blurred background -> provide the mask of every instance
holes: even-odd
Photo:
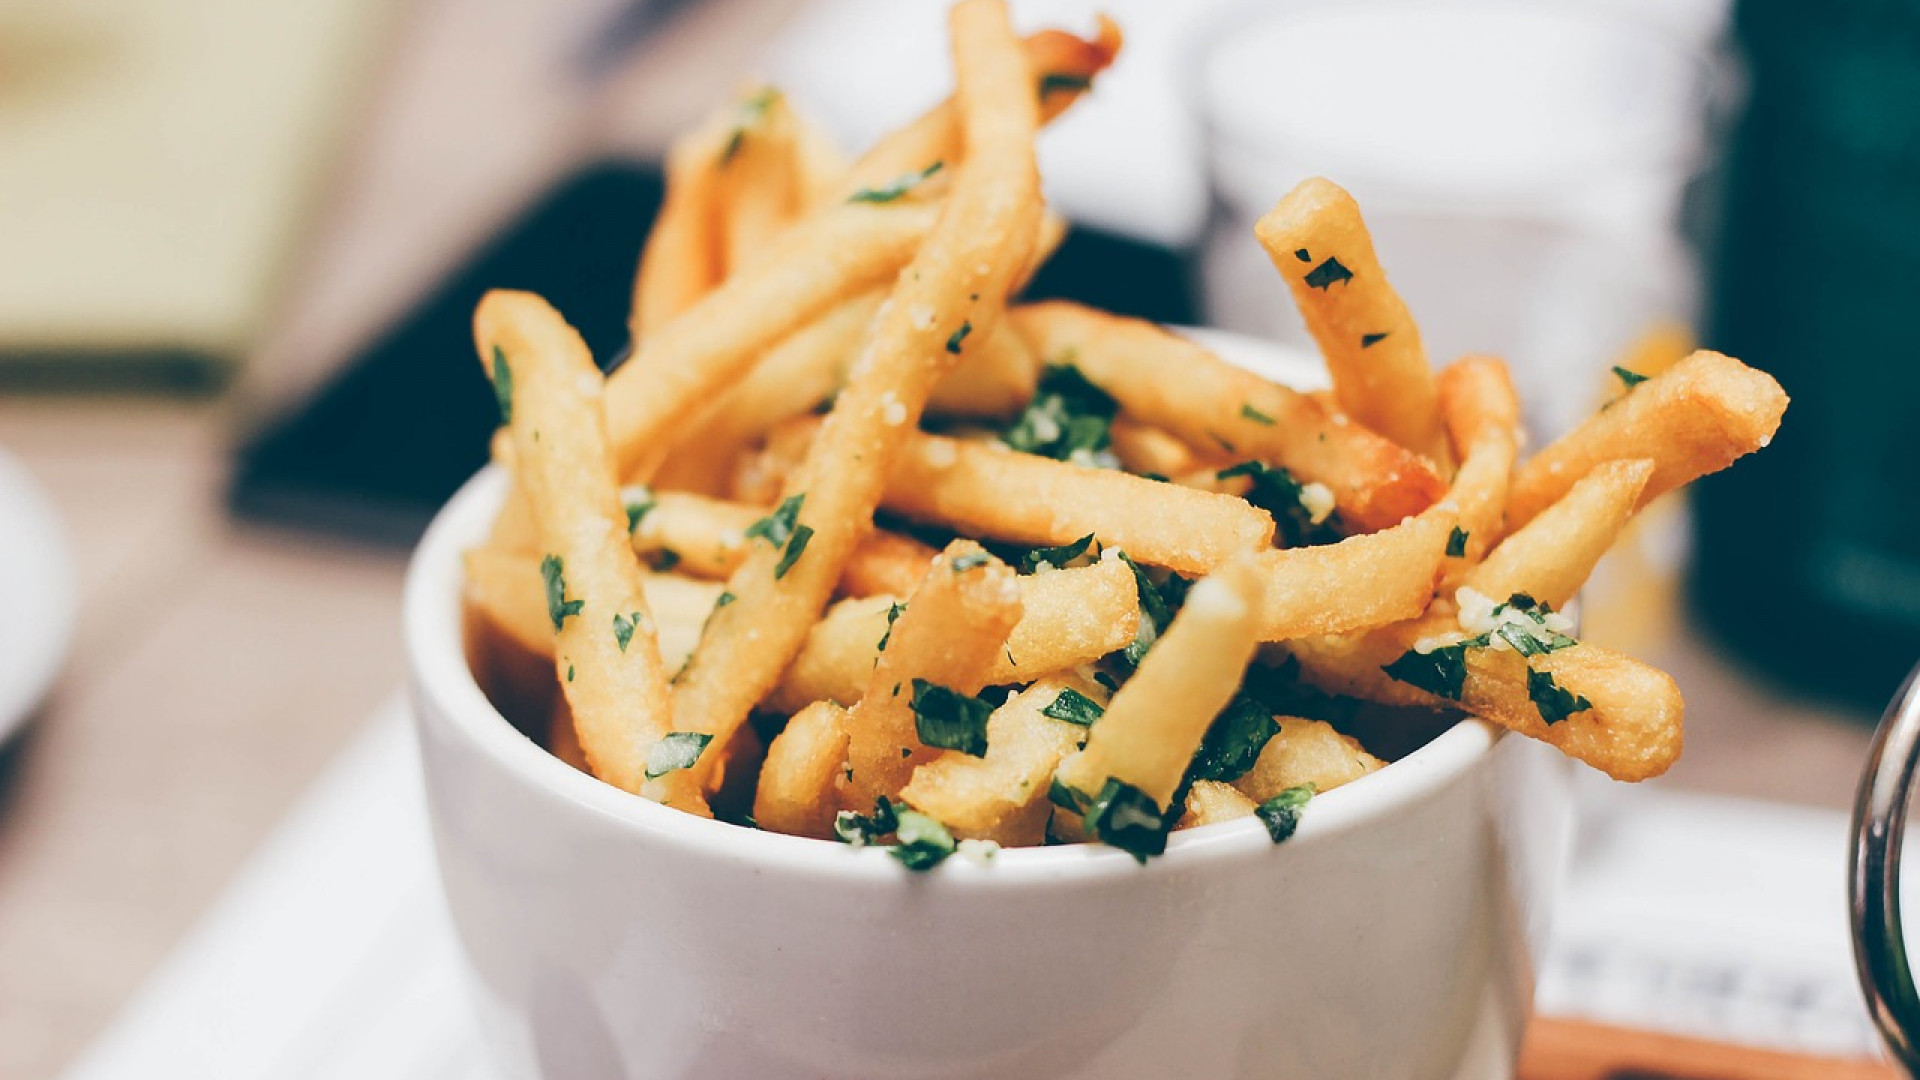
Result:
[[[57,1075],[171,948],[322,767],[401,681],[396,612],[405,552],[434,509],[484,458],[495,407],[472,359],[466,319],[487,286],[545,292],[605,358],[622,346],[632,269],[661,194],[660,162],[670,139],[750,78],[771,80],[848,148],[857,148],[946,95],[944,4],[928,0],[11,0],[0,14],[0,741],[0,1077]],[[1774,373],[1795,400],[1774,447],[1647,516],[1589,594],[1587,635],[1669,667],[1689,696],[1689,751],[1666,785],[1837,810],[1848,803],[1871,721],[1920,650],[1920,500],[1907,414],[1920,391],[1920,362],[1906,318],[1920,294],[1920,2],[1892,0],[1193,0],[1016,1],[1022,24],[1089,28],[1095,10],[1120,20],[1128,45],[1095,93],[1042,135],[1048,196],[1075,228],[1033,292],[1309,345],[1283,286],[1252,239],[1251,222],[1303,177],[1326,174],[1354,192],[1436,361],[1485,350],[1513,363],[1536,441],[1564,430],[1606,397],[1612,364],[1641,365],[1694,340]]]

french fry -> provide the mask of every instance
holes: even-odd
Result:
[[[1258,808],[1256,802],[1229,784],[1211,780],[1197,780],[1192,785],[1187,795],[1184,811],[1175,828],[1185,829],[1253,816]]]
[[[1324,483],[1333,493],[1343,522],[1360,532],[1385,528],[1424,510],[1440,497],[1446,485],[1432,466],[1418,455],[1321,407],[1309,397],[1229,364],[1201,346],[1143,321],[1118,317],[1068,302],[1048,302],[1015,308],[1010,318],[1045,363],[1069,362],[1118,402],[1123,415],[1174,434],[1202,454],[1269,461],[1287,468],[1303,481]]]
[[[1436,508],[1403,524],[1375,533],[1357,535],[1331,545],[1257,552],[1253,564],[1266,581],[1265,598],[1259,609],[1256,634],[1261,641],[1283,641],[1306,636],[1352,632],[1416,617],[1427,608],[1442,567],[1447,542],[1458,518],[1452,513]]]
[[[1206,572],[1236,553],[1271,545],[1275,527],[1270,515],[1239,498],[1191,489],[1111,470],[1089,468],[983,443],[919,433],[906,440],[888,475],[884,505],[897,513],[967,533],[1030,546],[1067,544],[1092,532],[1103,545],[1121,548],[1137,561],[1190,574]]]
[[[732,108],[728,107],[673,143],[666,160],[666,193],[644,247],[634,283],[630,329],[635,342],[684,313],[717,284],[724,274],[720,239],[717,233],[717,194],[713,164],[725,142]]]
[[[1449,556],[1449,579],[1465,574],[1505,533],[1507,493],[1520,446],[1519,403],[1504,363],[1492,357],[1470,356],[1455,362],[1442,372],[1439,381],[1441,409],[1457,460],[1461,463],[1446,497],[1459,514],[1458,529],[1457,555]]]
[[[792,716],[784,730],[772,740],[761,770],[752,809],[755,821],[762,829],[820,839],[834,839],[833,824],[837,812],[836,789],[847,763],[848,722],[845,710],[831,702],[815,702]]]
[[[743,97],[738,106],[740,115],[713,166],[719,175],[720,241],[723,247],[725,274],[730,275],[764,258],[775,238],[803,209],[804,195],[797,157],[797,126],[785,96],[773,87],[757,87]]]
[[[956,838],[990,840],[1005,846],[1037,845],[1044,842],[1049,813],[1048,786],[1055,767],[1064,756],[1078,750],[1087,729],[1044,713],[1068,686],[1096,701],[1105,701],[1105,692],[1089,681],[1066,677],[1048,677],[1009,698],[987,721],[987,750],[981,758],[949,749],[916,769],[900,794],[904,802],[944,823]]]
[[[1509,523],[1517,528],[1560,498],[1577,481],[1603,461],[1648,457],[1656,469],[1639,497],[1642,505],[1699,477],[1719,470],[1768,443],[1777,429],[1789,398],[1771,376],[1718,353],[1701,349],[1667,371],[1640,384],[1549,445],[1519,468],[1513,481],[1508,510]]]
[[[551,658],[554,654],[554,636],[546,603],[538,555],[482,547],[465,553],[466,600],[489,624],[530,654]],[[675,671],[695,645],[702,624],[724,589],[718,582],[696,581],[676,575],[646,574],[640,583],[656,630],[663,668]]]
[[[591,775],[591,769],[581,748],[571,712],[564,695],[556,695],[548,732],[548,749],[551,754],[577,770]]]
[[[649,753],[673,730],[666,679],[637,561],[630,546],[599,416],[600,375],[584,342],[556,311],[535,295],[495,290],[483,298],[475,313],[474,330],[477,348],[502,400],[530,507],[540,521],[548,612],[554,627],[555,659],[583,752],[595,775],[611,784],[695,813],[705,813],[705,799],[683,771],[649,779]]]
[[[664,557],[675,569],[700,577],[725,579],[747,558],[750,542],[747,531],[766,514],[766,509],[682,492],[662,491],[648,494],[646,500],[628,506],[642,508],[631,537],[634,550],[643,556]],[[858,541],[839,582],[840,592],[852,596],[905,592],[914,587],[936,551],[904,535],[873,529]]]
[[[936,385],[926,407],[929,413],[941,416],[992,419],[1015,416],[1034,395],[1040,363],[1024,340],[1009,326],[997,319],[976,350],[968,350],[960,364]]]
[[[1116,58],[1123,40],[1118,25],[1102,15],[1095,39],[1089,41],[1055,29],[1035,33],[1022,43],[1040,103],[1039,123],[1046,123],[1063,112],[1091,87],[1092,80]],[[946,100],[908,125],[883,138],[850,167],[841,184],[842,199],[863,189],[880,187],[903,175],[918,173],[934,162],[952,163],[961,157],[965,145],[960,106],[957,97]]]
[[[1189,445],[1161,429],[1123,418],[1116,418],[1111,427],[1111,449],[1125,470],[1132,473],[1178,478],[1204,470],[1209,478],[1216,470]]]
[[[1319,795],[1382,768],[1386,764],[1366,751],[1357,740],[1343,734],[1323,721],[1294,717],[1278,717],[1280,732],[1267,742],[1252,768],[1232,785],[1257,804],[1300,784],[1311,784]]]
[[[1637,781],[1662,774],[1677,758],[1682,746],[1683,706],[1677,686],[1665,672],[1617,653],[1581,642],[1528,660],[1515,652],[1491,648],[1466,648],[1459,697],[1443,697],[1390,677],[1383,671],[1426,637],[1458,630],[1450,603],[1421,619],[1349,638],[1302,639],[1287,646],[1300,661],[1303,679],[1324,691],[1390,704],[1438,708],[1456,707],[1549,744],[1621,781]],[[1534,700],[1529,671],[1549,676],[1557,688],[1587,701],[1588,705],[1549,725]]]
[[[1085,748],[1064,760],[1055,774],[1060,784],[1093,798],[1111,778],[1137,789],[1162,811],[1167,811],[1189,763],[1211,723],[1236,690],[1258,640],[1259,617],[1267,586],[1249,557],[1228,563],[1193,585],[1186,604],[1090,730]]]
[[[918,767],[939,757],[941,748],[924,744],[917,729],[920,693],[925,683],[962,696],[978,694],[1021,614],[1021,599],[1012,570],[969,540],[953,542],[932,565],[887,634],[887,642],[869,676],[865,692],[848,713],[849,741],[842,807],[862,813],[870,812],[880,796],[896,796]]]
[[[1326,359],[1335,394],[1343,411],[1364,425],[1406,447],[1443,463],[1449,460],[1437,406],[1437,390],[1416,323],[1382,270],[1357,205],[1347,192],[1324,178],[1310,178],[1296,187],[1256,224],[1256,235],[1276,269],[1287,282],[1307,326]]]
[[[1463,578],[1463,584],[1496,601],[1515,594],[1525,594],[1558,609],[1570,601],[1631,519],[1643,490],[1654,474],[1654,462],[1644,459],[1609,461],[1594,468],[1559,500],[1501,542]]]
[[[1023,612],[987,677],[987,686],[1020,683],[1090,663],[1131,643],[1138,631],[1140,615],[1137,588],[1132,571],[1116,558],[1086,566],[1018,577]],[[887,634],[894,596],[876,596],[839,602],[810,630],[804,646],[768,701],[777,710],[792,710],[814,700],[830,700],[849,705],[858,699],[880,655],[878,644]]]
[[[931,547],[905,535],[881,529],[876,529],[869,532],[859,541],[842,574],[838,587],[840,595],[852,597],[883,595],[904,595],[914,588],[938,553]]]

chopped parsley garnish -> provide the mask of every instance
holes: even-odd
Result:
[[[1109,447],[1111,424],[1118,410],[1115,400],[1090,381],[1072,364],[1048,365],[1041,374],[1034,397],[1001,438],[1010,449],[1064,461],[1069,460],[1084,464],[1098,464]]]
[[[1052,804],[1077,815],[1084,815],[1093,801],[1086,794],[1066,784],[1056,774],[1050,781],[1048,797]]]
[[[1217,478],[1224,480],[1245,475],[1251,484],[1243,497],[1246,502],[1269,513],[1274,519],[1283,544],[1290,547],[1325,542],[1339,538],[1324,519],[1317,523],[1305,500],[1305,487],[1285,468],[1271,466],[1260,460],[1248,460],[1217,472]]]
[[[856,847],[866,846],[895,831],[898,825],[898,820],[894,806],[885,795],[876,799],[875,809],[872,815],[861,815],[852,811],[842,810],[836,815],[833,828],[835,834],[841,841]]]
[[[575,670],[574,665],[570,662],[566,672],[565,679],[569,684],[574,680]]]
[[[1450,532],[1444,554],[1448,557],[1464,557],[1469,536],[1468,532],[1456,526]]]
[[[1466,654],[1469,649],[1486,646],[1490,641],[1488,634],[1435,648],[1424,654],[1413,648],[1382,669],[1388,676],[1440,697],[1455,701],[1461,700],[1467,671]]]
[[[636,630],[645,625],[644,616],[637,611],[629,615],[616,613],[612,619],[613,633],[619,649],[624,653],[627,649]]]
[[[1308,249],[1303,248],[1294,250],[1295,258],[1304,263],[1311,262],[1311,256]]]
[[[1262,412],[1249,403],[1243,403],[1240,412],[1241,417],[1263,425],[1272,426],[1275,422],[1273,417]]]
[[[1021,557],[1021,573],[1031,574],[1043,569],[1056,569],[1065,568],[1087,553],[1094,541],[1094,534],[1090,533],[1076,540],[1060,546],[1034,548]]]
[[[1114,677],[1103,671],[1096,671],[1093,675],[1094,680],[1111,694],[1118,692],[1120,683]]]
[[[1639,384],[1645,382],[1650,377],[1618,365],[1612,367],[1612,372],[1620,381],[1626,389],[1630,390]]]
[[[804,525],[797,525],[774,569],[774,575],[776,579],[782,578],[800,558],[815,532],[811,527]]]
[[[1191,778],[1229,782],[1239,779],[1252,769],[1262,750],[1280,729],[1269,710],[1260,702],[1246,693],[1237,693],[1212,722],[1190,766]]]
[[[1553,613],[1551,607],[1540,603],[1528,594],[1515,593],[1506,601],[1494,607],[1490,614],[1499,623],[1492,632],[1524,657],[1542,655],[1575,645],[1575,640],[1547,626],[1547,617]]]
[[[795,529],[797,518],[805,499],[805,492],[786,497],[771,514],[757,520],[747,527],[744,534],[747,538],[763,538],[773,547],[778,548],[788,543]]]
[[[932,817],[910,809],[898,809],[896,813],[897,822],[895,832],[897,842],[888,849],[891,855],[912,871],[922,872],[932,869],[954,853],[956,849],[955,839],[944,825]]]
[[[1529,668],[1527,676],[1528,693],[1545,723],[1551,725],[1563,720],[1572,714],[1590,709],[1592,705],[1589,699],[1569,691],[1558,684],[1550,673]]]
[[[914,188],[940,171],[944,166],[944,162],[936,160],[922,170],[910,171],[881,186],[860,189],[850,196],[848,201],[856,203],[890,203],[900,198]]]
[[[1368,348],[1389,336],[1388,332],[1364,333],[1360,340],[1360,345],[1363,350]]]
[[[991,555],[984,551],[974,551],[965,553],[953,559],[951,565],[952,571],[956,574],[985,565],[990,561]]]
[[[970,320],[964,322],[947,340],[945,346],[947,352],[951,354],[960,354],[963,342],[973,329]]]
[[[991,703],[955,691],[924,679],[915,678],[912,683],[912,708],[919,740],[926,746],[956,750],[974,757],[984,757],[988,746],[987,723],[992,711]]]
[[[886,618],[886,630],[878,644],[878,651],[884,652],[888,646],[894,624],[899,616],[906,608],[906,604],[901,602],[892,602],[889,606]]]
[[[697,732],[671,732],[660,739],[649,751],[644,771],[646,779],[656,779],[670,772],[692,767],[712,740],[713,735]]]
[[[651,569],[660,573],[666,573],[672,570],[682,561],[682,557],[676,550],[669,548],[661,548],[646,555],[646,561]]]
[[[730,591],[723,591],[717,598],[714,606],[715,610],[726,607],[734,602],[738,598]]]
[[[549,554],[542,560],[541,571],[545,585],[548,612],[555,631],[560,631],[567,617],[579,614],[585,604],[581,599],[566,600],[562,560],[556,555]]]
[[[643,519],[658,506],[658,502],[650,489],[644,486],[636,486],[622,491],[628,530],[630,534],[636,530]]]
[[[1041,77],[1038,87],[1039,97],[1043,101],[1052,93],[1067,92],[1078,93],[1087,91],[1092,85],[1091,79],[1084,75],[1056,72],[1048,72]]]
[[[1328,257],[1305,276],[1305,282],[1309,287],[1326,291],[1332,284],[1350,281],[1353,276],[1351,271],[1333,257]]]
[[[1120,556],[1134,573],[1141,615],[1135,639],[1119,655],[1129,665],[1136,666],[1171,622],[1177,610],[1184,600],[1191,583],[1177,574],[1168,572],[1163,583],[1157,585],[1139,564],[1135,563],[1122,552]]]
[[[1109,778],[1099,794],[1093,799],[1084,816],[1087,833],[1103,842],[1126,851],[1141,863],[1164,852],[1169,828],[1168,815],[1164,815],[1154,801],[1138,789],[1117,779]]]
[[[762,123],[773,103],[779,95],[776,89],[767,87],[740,103],[737,119],[719,158],[719,165],[724,166],[730,163],[741,149],[748,131]]]
[[[1274,843],[1279,844],[1290,838],[1296,831],[1303,808],[1315,794],[1315,787],[1310,783],[1288,788],[1262,803],[1256,809],[1255,814],[1266,827]]]
[[[1040,710],[1042,714],[1048,717],[1082,726],[1090,726],[1103,715],[1104,709],[1099,703],[1069,687],[1061,690],[1054,700]]]
[[[503,425],[511,423],[513,390],[513,382],[511,370],[503,350],[497,345],[492,349],[493,359],[491,380]]]

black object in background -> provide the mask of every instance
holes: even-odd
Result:
[[[624,345],[634,267],[662,195],[662,177],[653,166],[604,161],[564,179],[478,252],[310,398],[260,432],[241,452],[230,502],[239,515],[375,541],[411,544],[440,505],[487,460],[490,437],[498,422],[498,406],[475,358],[471,327],[473,308],[489,288],[527,289],[545,296],[577,328],[602,363]]]
[[[1920,456],[1914,449],[1920,361],[1911,315],[1920,299],[1920,2],[1742,0],[1735,25],[1751,66],[1751,97],[1728,170],[1728,214],[1714,288],[1709,343],[1774,374],[1793,399],[1772,447],[1699,484],[1695,497],[1699,555],[1692,574],[1693,594],[1712,631],[1775,675],[1878,712],[1920,653]]]
[[[242,516],[375,542],[411,544],[444,501],[487,460],[489,439],[498,421],[497,404],[474,356],[471,331],[472,310],[486,289],[521,288],[542,294],[579,329],[596,358],[606,365],[624,346],[634,267],[662,195],[661,174],[652,166],[610,161],[594,164],[562,181],[451,276],[312,397],[275,420],[241,450],[230,505]],[[1197,317],[1188,268],[1182,254],[1108,233],[1075,228],[1028,288],[1026,297],[1074,299],[1118,312],[1166,322],[1191,323]]]

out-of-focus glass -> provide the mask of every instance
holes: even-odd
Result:
[[[1658,320],[1693,321],[1699,301],[1697,261],[1682,227],[1709,146],[1718,69],[1710,58],[1647,24],[1575,7],[1512,3],[1329,0],[1243,8],[1221,19],[1195,56],[1194,102],[1207,137],[1216,200],[1201,265],[1208,321],[1230,328],[1303,343],[1307,336],[1285,288],[1252,236],[1253,223],[1299,181],[1318,174],[1344,186],[1358,199],[1383,265],[1411,309],[1436,365],[1471,351],[1498,354],[1511,363],[1536,435],[1562,431],[1592,408],[1606,368],[1641,331]]]

